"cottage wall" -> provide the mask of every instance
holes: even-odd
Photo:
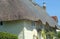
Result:
[[[39,22],[40,23],[36,23],[36,27],[38,34],[38,39],[43,39],[43,37],[41,35],[41,30],[44,29],[44,25]]]
[[[20,20],[21,21],[9,21],[3,22],[3,25],[0,25],[0,32],[5,32],[14,34],[18,35],[18,37],[19,39],[23,39],[23,31],[24,25],[24,21]]]
[[[35,22],[29,21],[25,21],[24,24],[24,35],[25,39],[36,39],[37,38],[36,35],[37,37],[37,32],[35,24]]]
[[[37,32],[35,24],[35,22],[27,20],[20,20],[18,21],[9,21],[3,22],[3,25],[0,25],[0,32],[5,32],[14,34],[18,35],[18,38],[21,39],[36,39],[37,38],[36,35],[37,37]]]

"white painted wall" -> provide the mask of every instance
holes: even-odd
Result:
[[[24,29],[24,33],[25,39],[33,39],[33,32],[29,30],[28,31],[25,27]]]
[[[25,21],[24,24],[25,25],[24,28],[24,35],[25,39],[33,39],[33,35],[37,36],[37,31],[35,27],[36,26],[32,26],[32,22],[30,21]],[[35,39],[36,39],[36,38],[35,37]]]

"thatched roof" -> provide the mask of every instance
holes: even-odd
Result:
[[[37,6],[36,7],[38,10],[40,14],[39,13],[40,16],[38,17],[42,16],[41,21],[42,19],[43,24],[45,22],[46,25],[46,21],[50,26],[54,27],[58,26],[57,22],[51,17],[47,14],[46,10],[41,7]]]
[[[0,21],[6,21],[15,20],[26,19],[36,21],[41,20],[44,25],[46,22],[51,26],[56,27],[54,26],[58,24],[47,14],[45,13],[47,12],[40,7],[39,11],[36,7],[35,9],[34,5],[30,2],[28,1],[30,0],[0,0]]]

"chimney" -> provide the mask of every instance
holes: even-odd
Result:
[[[58,24],[58,20],[57,16],[52,16],[52,17]]]
[[[43,9],[47,10],[46,9],[46,4],[47,3],[43,2]]]

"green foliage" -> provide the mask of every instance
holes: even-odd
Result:
[[[43,29],[39,32],[41,32],[41,37],[42,35],[43,39],[48,39],[46,38],[52,39],[54,39],[52,38],[56,36],[56,35],[54,31],[48,31],[48,32],[44,29]]]
[[[12,34],[3,32],[0,32],[0,39],[18,39],[17,35]]]
[[[44,39],[46,39],[46,33],[44,29],[42,29],[41,34],[43,38]]]
[[[50,31],[46,33],[52,37],[56,35],[55,34],[52,30],[52,32]]]
[[[48,35],[50,39],[52,39],[56,36],[55,32],[51,31],[50,31],[46,33],[48,34],[46,35]]]
[[[57,32],[57,37],[60,38],[60,32]]]

